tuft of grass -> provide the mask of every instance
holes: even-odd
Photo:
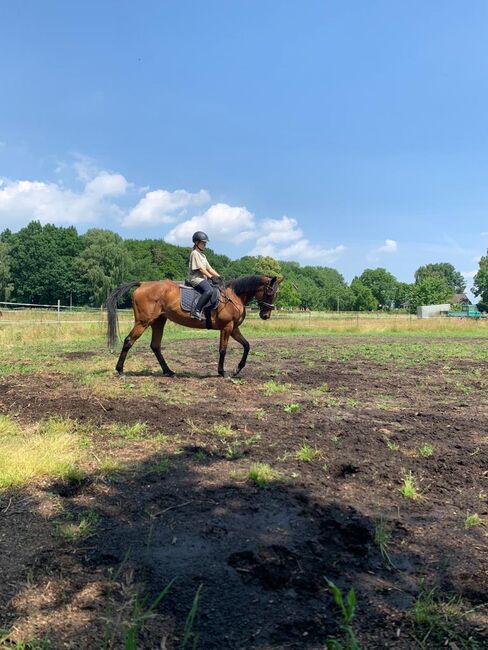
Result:
[[[432,456],[434,449],[432,445],[428,444],[424,444],[421,448],[420,446],[419,453],[424,457],[428,457]]]
[[[392,451],[397,451],[400,449],[400,445],[399,444],[394,442],[387,439],[386,442],[387,447]]]
[[[58,523],[56,530],[58,535],[68,542],[76,542],[85,539],[93,533],[100,519],[97,513],[93,510],[89,510],[78,519],[78,521],[72,521],[65,523]]]
[[[69,419],[53,418],[39,422],[33,429],[24,431],[14,422],[3,416],[2,421],[2,434],[0,438],[0,488],[4,488],[22,485],[34,479],[48,476],[70,480],[80,480],[83,475],[80,469],[75,465],[82,453],[80,449],[78,437],[75,432],[75,422]]]
[[[256,410],[255,415],[256,419],[261,420],[265,418],[266,414],[265,410],[261,408]]]
[[[319,450],[308,445],[304,445],[296,452],[295,457],[298,460],[306,462],[310,462],[321,455]]]
[[[300,410],[300,404],[296,403],[291,403],[284,406],[284,411],[288,413],[292,413],[297,412]]]
[[[262,385],[261,389],[266,396],[271,396],[275,394],[283,393],[290,389],[290,384],[286,383],[279,383],[273,380],[269,380]]]
[[[464,524],[464,528],[467,530],[472,528],[475,527],[484,525],[484,521],[483,520],[478,513],[468,514],[470,513],[468,513],[465,519]]]
[[[111,457],[107,457],[100,461],[98,468],[100,472],[105,476],[111,476],[118,473],[122,470],[122,464],[113,458]]]
[[[404,497],[412,500],[416,500],[420,498],[421,494],[416,486],[414,478],[411,471],[405,475],[400,491]]]
[[[224,438],[229,437],[234,437],[238,433],[233,429],[231,425],[220,423],[215,423],[212,428],[211,432],[219,436]]]
[[[256,486],[265,488],[274,482],[278,481],[282,476],[268,464],[262,463],[254,463],[249,470],[248,477]]]
[[[160,461],[150,466],[150,470],[163,476],[167,474],[173,467],[173,465],[168,458],[162,458]]]
[[[382,517],[375,524],[374,538],[374,542],[378,547],[383,558],[394,568],[394,565],[391,559],[390,554],[391,532],[386,522]]]
[[[143,439],[147,433],[147,424],[143,422],[137,422],[131,425],[129,424],[115,423],[108,427],[108,430],[111,434],[118,435],[126,439],[135,440]]]

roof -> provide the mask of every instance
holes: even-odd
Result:
[[[451,299],[451,304],[472,304],[470,299],[469,299],[465,293],[461,293],[459,294],[454,294],[452,298]]]

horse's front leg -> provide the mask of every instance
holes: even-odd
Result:
[[[225,328],[221,330],[220,334],[219,357],[218,369],[218,373],[221,377],[225,377],[224,364],[229,338],[233,328],[233,324],[228,324]]]
[[[246,364],[247,359],[250,349],[249,343],[240,332],[239,328],[234,328],[231,334],[232,338],[238,342],[243,346],[243,354],[241,359],[234,373],[235,377],[243,369]]]

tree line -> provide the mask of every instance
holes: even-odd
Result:
[[[0,235],[0,300],[39,304],[55,304],[59,298],[63,304],[82,306],[99,306],[104,304],[109,293],[122,282],[133,280],[154,280],[168,278],[182,281],[186,276],[190,248],[170,244],[160,239],[125,239],[110,230],[94,228],[80,235],[74,227],[58,227],[33,221],[16,233],[6,229]],[[451,302],[453,294],[464,292],[466,287],[463,276],[449,263],[435,263],[422,266],[415,272],[415,281],[410,284],[399,281],[384,268],[366,269],[348,285],[341,274],[333,268],[280,261],[268,256],[245,256],[235,260],[207,249],[208,260],[226,280],[248,274],[280,275],[284,278],[278,297],[277,306],[307,308],[315,310],[348,310],[361,311],[403,309],[414,311],[418,305]],[[480,297],[480,307],[488,309],[488,254],[481,258],[479,270],[474,279],[474,294]]]

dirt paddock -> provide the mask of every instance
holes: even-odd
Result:
[[[114,358],[102,351],[60,352],[29,372],[13,370],[0,376],[0,408],[25,426],[55,415],[75,420],[80,429],[83,475],[72,480],[40,479],[24,487],[0,491],[0,627],[6,631],[0,647],[51,648],[123,648],[130,630],[137,636],[136,648],[192,648],[195,641],[204,650],[325,648],[327,638],[343,639],[342,620],[324,578],[334,581],[345,592],[353,586],[358,600],[352,626],[363,648],[488,648],[488,499],[488,401],[488,342],[476,340],[459,341],[299,337],[254,341],[248,364],[238,381],[223,380],[214,375],[217,359],[215,342],[207,340],[170,342],[166,355],[178,377],[167,380],[157,371],[156,360],[142,346],[129,355],[124,380],[113,375]],[[65,521],[79,521],[88,512],[94,523],[89,533],[74,540],[58,533]],[[275,473],[261,485],[249,475],[255,463],[267,464]],[[408,477],[415,483],[413,498],[401,494]],[[152,609],[150,604],[173,579],[170,589]],[[241,352],[235,347],[228,362],[230,368]],[[478,525],[469,525],[468,516],[479,515]]]

